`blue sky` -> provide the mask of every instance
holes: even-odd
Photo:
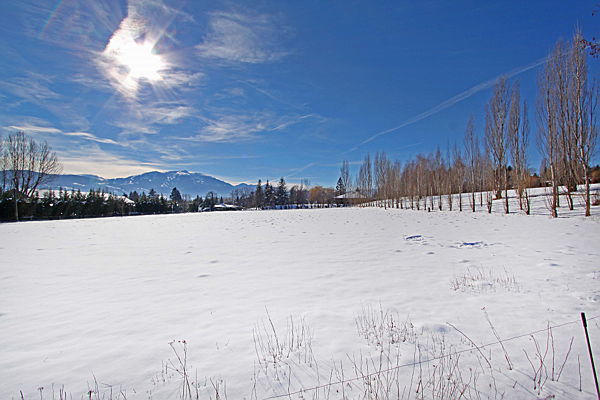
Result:
[[[208,174],[236,183],[285,177],[291,184],[305,178],[316,184],[335,185],[342,159],[357,165],[367,152],[386,151],[392,159],[407,160],[420,152],[428,152],[461,142],[469,115],[475,115],[478,133],[482,135],[484,106],[490,96],[492,81],[504,73],[521,83],[522,97],[529,102],[533,136],[535,132],[535,86],[541,63],[558,39],[569,39],[578,26],[586,37],[600,36],[600,15],[592,16],[598,1],[340,1],[60,0],[4,0],[0,2],[0,128],[5,134],[20,130],[47,141],[58,154],[66,173],[86,173],[109,177],[121,177],[152,170],[186,170]],[[540,159],[532,139],[529,165],[537,170]],[[590,60],[590,76],[599,77],[599,60]]]

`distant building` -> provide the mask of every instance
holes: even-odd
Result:
[[[335,197],[334,199],[336,203],[348,205],[357,204],[367,201],[367,197],[363,195],[360,191],[356,190],[357,191],[350,191],[343,194]]]
[[[212,210],[208,209],[204,209],[201,211],[237,211],[242,210],[242,207],[236,205],[228,204],[220,203],[222,204],[217,204],[212,207]]]

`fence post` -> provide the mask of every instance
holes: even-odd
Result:
[[[591,362],[595,383],[596,393],[597,391],[598,400],[600,400],[600,393],[596,371],[590,341],[587,326],[587,321],[584,312],[581,312],[581,317],[585,332],[587,344]]]

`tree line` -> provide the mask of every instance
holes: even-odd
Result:
[[[551,193],[548,205],[552,216],[558,217],[559,195],[563,195],[570,210],[574,209],[574,197],[579,185],[583,185],[583,195],[586,216],[590,215],[591,198],[590,185],[594,179],[590,163],[597,147],[598,129],[596,114],[598,87],[588,77],[584,40],[577,32],[570,43],[558,42],[548,58],[538,77],[536,116],[538,124],[537,144],[543,156],[539,177],[529,169],[528,150],[530,143],[529,104],[521,100],[519,83],[510,84],[506,78],[500,78],[495,84],[491,98],[485,107],[485,125],[482,137],[477,134],[473,115],[467,122],[463,142],[447,148],[443,153],[439,148],[431,154],[420,154],[404,163],[389,160],[384,152],[377,153],[373,160],[367,155],[359,168],[353,188],[362,198],[391,206],[433,210],[443,208],[443,198],[450,211],[456,206],[461,212],[466,205],[474,212],[477,202],[492,212],[492,200],[502,200],[505,213],[510,211],[508,190],[514,190],[518,199],[519,208],[527,214],[531,211],[530,187],[550,185]],[[348,189],[350,181],[348,162],[343,161],[337,186]]]
[[[167,198],[161,194],[157,194],[152,188],[148,194],[144,193],[138,195],[135,191],[128,195],[117,195],[101,189],[90,189],[87,193],[80,190],[65,190],[61,188],[57,190],[37,190],[29,198],[18,199],[18,219],[53,219],[99,217],[147,214],[161,214],[177,212],[185,212],[193,209],[197,211],[197,199],[190,201]],[[0,220],[15,220],[14,209],[14,189],[0,191]]]
[[[289,189],[285,180],[282,176],[276,185],[271,184],[268,180],[263,184],[260,178],[254,190],[248,188],[232,190],[231,196],[228,200],[234,204],[243,208],[274,209],[328,207],[340,205],[342,203],[336,199],[336,196],[343,194],[346,190],[337,190],[319,185],[311,186],[309,181],[305,179],[301,180],[300,184],[292,185]]]

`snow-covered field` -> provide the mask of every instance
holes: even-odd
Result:
[[[263,399],[321,385],[319,389],[293,394],[291,399],[392,398],[458,398],[452,391],[464,390],[463,398],[533,399],[540,398],[593,399],[595,390],[579,313],[584,311],[590,319],[600,314],[600,219],[575,216],[568,218],[459,212],[432,212],[371,208],[214,213],[1,224],[0,233],[0,399],[35,399],[58,399],[62,387],[74,398],[94,397],[138,399],[177,399],[189,396],[181,386],[185,381],[173,367],[183,371],[174,350],[182,356],[185,339],[191,396],[203,398],[219,398]],[[588,321],[593,346],[600,364],[600,318]],[[502,340],[522,335],[501,345],[477,346],[498,342],[489,322]]]

